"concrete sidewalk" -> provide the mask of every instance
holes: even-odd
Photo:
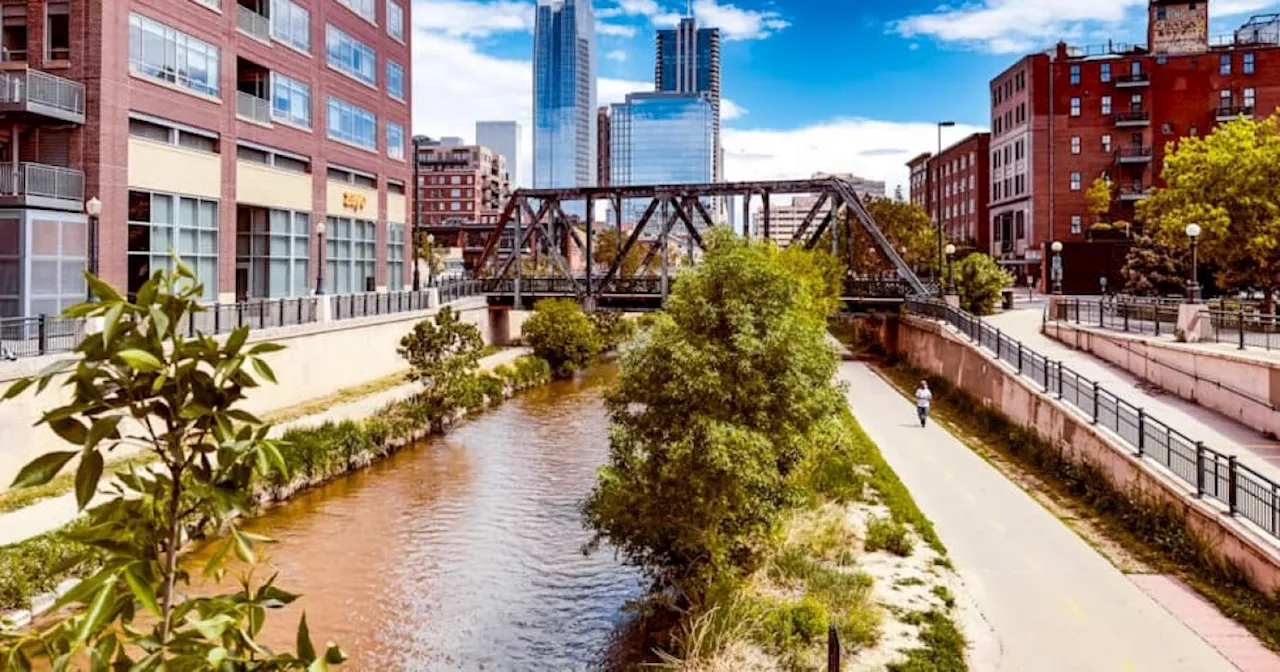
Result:
[[[74,520],[78,514],[74,492],[43,500],[21,509],[6,513],[0,513],[0,546],[12,544],[62,527]],[[415,384],[406,384],[347,403],[331,407],[320,413],[275,425],[270,435],[277,437],[290,428],[321,425],[326,422],[341,422],[345,420],[356,420],[368,417],[388,403],[409,397],[415,390]],[[481,360],[480,369],[486,371],[511,362],[531,351],[527,348],[509,348]],[[102,500],[100,496],[90,503],[90,507]]]
[[[848,403],[860,423],[933,523],[969,593],[999,644],[973,663],[978,670],[1092,671],[1211,672],[1239,669],[1280,670],[1280,660],[1249,637],[1239,642],[1245,653],[1230,653],[1235,664],[1116,568],[1063,523],[964,444],[934,424],[919,428],[913,404],[863,363],[844,362],[839,377],[849,383]],[[1194,617],[1237,636],[1241,629],[1201,600]]]
[[[1209,447],[1224,453],[1237,455],[1241,462],[1274,481],[1280,482],[1280,443],[1266,439],[1256,431],[1211,410],[1156,389],[1121,369],[1045,336],[1041,332],[1043,313],[1038,310],[1015,310],[984,318],[993,326],[1037,352],[1053,360],[1059,360],[1067,367],[1090,379],[1098,381],[1102,387],[1130,403],[1146,410],[1150,416],[1181,432],[1194,441],[1203,441]]]

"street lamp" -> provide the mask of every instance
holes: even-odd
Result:
[[[1063,278],[1063,274],[1061,253],[1063,249],[1063,244],[1059,241],[1054,241],[1050,247],[1053,254],[1053,258],[1051,271],[1053,287],[1053,293],[1060,296],[1063,292],[1062,282]]]
[[[87,253],[88,270],[91,275],[98,276],[98,236],[97,232],[99,219],[102,209],[102,201],[95,196],[90,198],[85,204],[85,211],[88,216],[88,248]],[[88,299],[92,301],[92,291],[88,290],[87,295]]]
[[[948,276],[947,283],[951,291],[955,292],[953,261],[954,256],[957,250],[955,245],[950,243],[945,246],[945,251],[947,262],[947,266]]]
[[[1196,223],[1190,223],[1185,227],[1185,232],[1190,240],[1192,262],[1191,269],[1191,276],[1188,288],[1188,303],[1199,303],[1201,290],[1198,280],[1198,248],[1197,250],[1198,238],[1202,231],[1200,226]]]
[[[326,222],[322,220],[316,223],[317,240],[318,238],[317,249],[316,293],[316,295],[325,295],[324,282],[325,248],[324,237],[326,230]]]
[[[428,286],[434,286],[435,282],[433,264],[433,247],[435,242],[434,235],[429,233],[427,238]]]
[[[937,126],[937,153],[934,160],[939,162],[935,172],[936,178],[935,192],[936,196],[935,208],[937,229],[938,269],[940,274],[942,269],[943,259],[942,182],[942,166],[940,162],[942,149],[942,129],[956,126],[955,121],[938,121]]]

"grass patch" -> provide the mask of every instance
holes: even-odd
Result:
[[[100,568],[100,558],[88,547],[67,538],[68,534],[84,524],[77,522],[62,529],[46,533],[11,545],[0,547],[0,611],[29,608],[33,596],[52,591],[62,581],[71,576],[84,576]]]
[[[933,415],[941,422],[958,429],[955,434],[984,456],[998,455],[1006,464],[993,460],[1000,468],[1021,470],[1036,477],[1054,500],[1096,520],[1108,538],[1162,573],[1175,574],[1218,607],[1223,614],[1241,624],[1272,650],[1280,651],[1280,595],[1268,596],[1251,587],[1240,567],[1221,562],[1207,542],[1188,527],[1184,518],[1174,507],[1139,493],[1118,490],[1096,466],[1069,461],[1059,450],[1033,432],[1015,424],[947,381],[898,361],[880,369],[905,394],[921,377],[928,380],[934,395]]]
[[[891,519],[877,518],[872,518],[868,523],[865,545],[866,552],[875,552],[881,550],[885,550],[902,557],[910,556],[913,550],[914,545],[905,526]]]
[[[905,622],[921,626],[920,634],[923,646],[907,651],[908,661],[888,665],[887,669],[891,672],[961,672],[968,669],[965,657],[965,638],[950,616],[937,610],[933,610],[926,612],[915,612],[904,617]]]
[[[0,493],[0,513],[16,511],[46,499],[57,497],[71,492],[74,487],[74,470],[59,476],[40,486],[20,489],[13,489]],[[112,460],[104,469],[104,481],[109,476],[127,472],[132,468],[150,463],[153,459],[148,453]]]

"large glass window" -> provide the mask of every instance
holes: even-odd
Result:
[[[1244,74],[1255,74],[1255,54],[1252,52],[1245,52],[1243,56],[1242,70]]]
[[[386,26],[387,34],[399,41],[404,42],[404,18],[402,6],[392,0],[387,0]]]
[[[396,123],[388,122],[386,124],[387,153],[388,157],[395,159],[404,159],[405,155],[405,149],[404,130],[402,126]]]
[[[377,150],[376,128],[376,114],[333,96],[329,96],[327,108],[327,132],[329,138],[347,142],[370,149]]]
[[[219,49],[214,46],[139,14],[130,14],[130,68],[135,73],[174,84],[201,94],[216,96],[219,91]]]
[[[327,220],[326,235],[326,291],[337,294],[356,293],[374,290],[376,242],[376,223],[371,221],[329,216]]]
[[[273,37],[285,43],[308,53],[311,51],[310,12],[306,9],[288,0],[272,0],[271,9],[271,32]]]
[[[405,225],[400,223],[388,223],[387,252],[387,286],[389,291],[402,291],[405,284]]]
[[[218,288],[218,201],[136,190],[130,190],[129,195],[128,250],[128,287],[130,294],[136,293],[155,271],[172,268],[171,252],[176,252],[187,265],[192,268],[203,287],[203,299],[210,301],[216,300]]]
[[[71,55],[70,20],[70,3],[66,0],[49,0],[46,5],[46,30],[47,38],[46,43],[47,59],[52,60],[69,60]]]
[[[247,277],[237,279],[237,298],[281,298],[305,296],[310,294],[308,267],[310,221],[307,213],[239,205],[237,213],[237,268],[247,272]]]
[[[403,101],[405,100],[404,87],[404,69],[400,64],[388,59],[386,63],[387,74],[386,75],[386,86],[388,94],[393,98]]]
[[[376,23],[376,15],[375,0],[338,0],[339,3],[347,7],[369,21]]]
[[[376,56],[374,50],[329,23],[326,27],[326,46],[328,63],[346,74],[371,85],[376,85]]]
[[[309,85],[292,79],[278,73],[272,73],[272,116],[277,119],[309,128],[311,127],[311,91]]]

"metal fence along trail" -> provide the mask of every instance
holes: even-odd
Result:
[[[1177,299],[1150,299],[1131,297],[1118,297],[1109,299],[1064,298],[1057,301],[1055,310],[1046,314],[1046,319],[1051,321],[1072,322],[1085,326],[1141,335],[1175,336],[1177,328],[1179,307],[1184,301]],[[1242,350],[1250,347],[1268,350],[1280,350],[1280,315],[1261,312],[1258,306],[1244,302],[1219,300],[1206,303],[1212,328],[1202,335],[1212,342],[1235,345]]]
[[[1210,498],[1226,505],[1231,515],[1243,517],[1274,538],[1280,538],[1280,485],[1238,461],[1236,456],[1223,454],[1181,433],[1073,370],[1026,347],[976,316],[935,300],[913,298],[907,301],[907,311],[945,322],[1043,388],[1045,392],[1080,410],[1094,424],[1108,429],[1133,449],[1139,458],[1156,463],[1185,483],[1195,488],[1197,496]],[[1086,304],[1074,303],[1075,310]]]

